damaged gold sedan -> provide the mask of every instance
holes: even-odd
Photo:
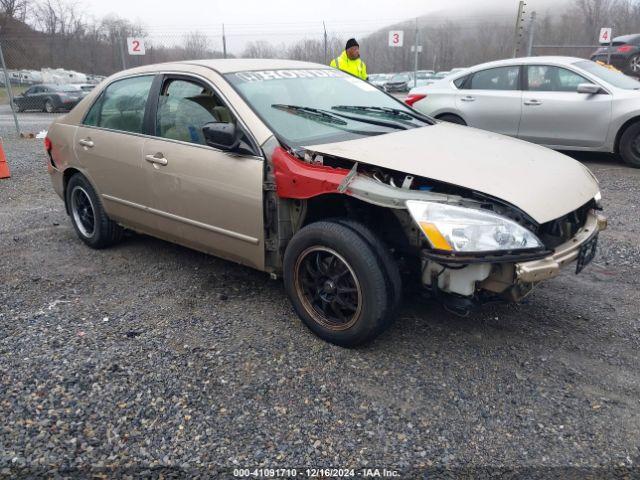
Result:
[[[597,181],[585,166],[559,153],[507,137],[437,121],[420,114],[366,82],[322,65],[282,60],[233,60],[181,62],[147,66],[121,72],[105,80],[72,110],[52,123],[45,142],[54,189],[63,199],[78,237],[92,248],[104,248],[121,240],[124,228],[152,235],[283,277],[287,292],[300,319],[321,338],[341,346],[354,346],[375,338],[391,323],[403,296],[403,285],[420,286],[453,311],[463,314],[488,301],[523,299],[539,282],[555,276],[570,263],[578,274],[595,256],[599,230],[606,228]]]

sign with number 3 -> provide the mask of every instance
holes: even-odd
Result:
[[[145,52],[145,47],[144,40],[140,38],[134,37],[127,37],[127,43],[128,51],[129,55],[145,55],[146,51]]]
[[[389,47],[402,47],[403,45],[404,32],[402,31],[389,31]]]

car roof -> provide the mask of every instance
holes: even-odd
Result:
[[[456,74],[469,73],[490,68],[528,64],[538,65],[543,64],[566,65],[568,66],[580,61],[588,61],[583,58],[563,56],[533,56],[531,57],[522,57],[499,60],[476,65],[468,68],[463,71],[455,72]]]
[[[640,34],[628,34],[630,35],[626,35],[613,38],[612,42],[626,42],[624,43],[630,42],[636,40],[640,38]]]
[[[147,71],[151,72],[158,71],[160,65],[164,68],[170,69],[172,65],[181,66],[190,65],[207,67],[222,74],[244,71],[286,69],[307,69],[330,68],[330,66],[309,62],[279,59],[213,59],[209,60],[198,60],[171,62],[138,67],[134,70],[141,73]]]

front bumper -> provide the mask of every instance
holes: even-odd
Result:
[[[588,215],[585,224],[576,234],[572,239],[558,246],[550,256],[537,260],[519,263],[515,264],[515,274],[517,283],[524,284],[531,283],[535,283],[558,276],[562,268],[568,264],[577,260],[581,246],[590,240],[601,231],[607,229],[607,218],[591,209]]]

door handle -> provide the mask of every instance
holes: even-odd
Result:
[[[155,154],[157,155],[146,155],[145,157],[146,161],[147,161],[154,164],[165,166],[168,164],[168,160],[160,153]]]
[[[84,147],[91,148],[95,147],[94,146],[94,142],[89,138],[85,139],[81,139],[78,143]]]
[[[542,102],[538,100],[533,99],[529,100],[525,100],[524,103],[525,105],[530,106],[537,106],[542,105],[543,102]]]
[[[470,96],[466,96],[461,98],[461,101],[467,102],[471,102],[475,101],[475,97]]]

